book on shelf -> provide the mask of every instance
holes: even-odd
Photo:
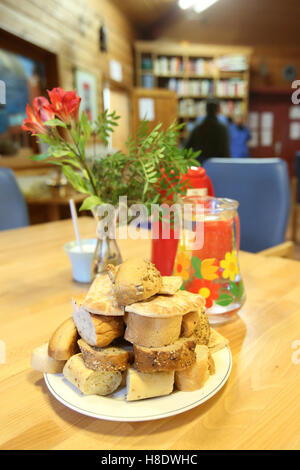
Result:
[[[235,72],[242,72],[247,70],[248,68],[248,64],[247,59],[245,56],[241,55],[232,55],[230,56],[223,56],[216,59],[216,63],[218,70],[226,72],[226,71]]]
[[[233,79],[229,79],[217,80],[216,85],[216,96],[219,97],[225,96],[232,97],[238,97],[242,98],[245,97],[246,93],[246,83],[244,80],[231,78]]]
[[[214,85],[213,80],[207,79],[195,79],[191,80],[170,78],[168,82],[168,89],[176,92],[179,96],[183,96],[208,97],[214,94]]]

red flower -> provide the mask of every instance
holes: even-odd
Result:
[[[214,283],[211,281],[196,278],[193,282],[191,286],[189,287],[189,291],[202,295],[205,299],[206,303],[205,305],[207,309],[208,308],[212,307],[213,303],[213,301],[218,299],[219,297],[219,290],[220,286],[218,283]]]
[[[59,119],[66,123],[70,123],[70,119],[77,121],[78,119],[78,115],[81,98],[77,95],[75,91],[66,91],[61,88],[57,87],[48,92],[50,103],[46,107],[47,110],[54,113]]]
[[[26,106],[26,110],[28,118],[24,119],[22,126],[22,130],[29,131],[33,134],[43,134],[47,133],[47,128],[43,124],[44,122],[53,118],[55,113],[46,109],[49,104],[48,100],[44,97],[36,97],[33,102],[33,109],[28,105]]]

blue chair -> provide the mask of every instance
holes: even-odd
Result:
[[[213,184],[216,197],[231,198],[240,201],[239,212],[241,227],[241,249],[250,252],[258,252],[284,243],[290,209],[290,186],[286,162],[278,158],[240,158],[234,159],[214,158],[205,161],[204,166]],[[278,256],[291,256],[292,242],[286,242],[287,253],[279,252]]]
[[[0,230],[4,230],[22,227],[29,225],[29,220],[27,206],[23,196],[17,183],[13,171],[7,168],[0,168]]]

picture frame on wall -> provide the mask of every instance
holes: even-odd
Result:
[[[93,73],[79,69],[75,69],[75,86],[77,93],[81,98],[80,112],[84,111],[87,115],[90,121],[96,120],[98,116],[98,106],[97,85],[97,81],[96,77]]]

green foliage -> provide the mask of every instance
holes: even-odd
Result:
[[[61,166],[64,174],[73,187],[78,191],[88,196],[82,204],[81,209],[88,210],[101,203],[109,203],[117,206],[120,196],[127,196],[129,206],[134,203],[144,203],[150,212],[151,204],[161,204],[173,193],[172,202],[176,202],[179,195],[184,193],[187,185],[181,181],[181,175],[187,172],[188,168],[193,165],[198,165],[196,158],[198,154],[189,149],[179,149],[177,142],[179,133],[182,125],[172,124],[164,132],[160,123],[150,132],[147,120],[143,121],[140,125],[135,139],[129,138],[127,144],[127,153],[119,151],[104,158],[99,157],[89,161],[85,154],[86,145],[91,136],[98,136],[107,146],[111,135],[118,123],[119,116],[114,112],[110,113],[104,111],[93,125],[88,120],[86,114],[82,113],[78,123],[66,126],[61,120],[57,119],[46,122],[50,127],[48,134],[39,134],[40,140],[48,144],[49,148],[48,153],[32,157],[35,161],[48,158],[51,163]],[[56,127],[64,127],[64,138]]]

